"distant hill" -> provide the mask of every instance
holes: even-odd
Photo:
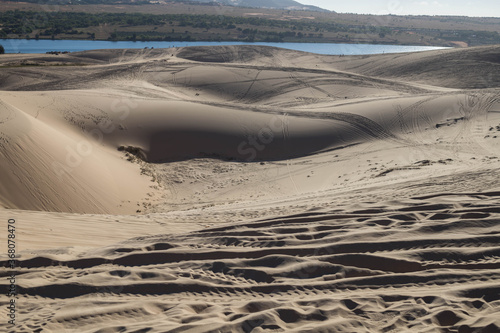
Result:
[[[218,3],[222,5],[238,6],[242,7],[263,8],[277,9],[296,10],[303,10],[316,11],[329,12],[328,10],[315,6],[305,5],[293,0],[191,0],[191,2],[212,3]]]
[[[147,4],[176,2],[188,4],[193,3],[214,5],[233,6],[255,8],[275,9],[294,10],[300,10],[324,12],[331,12],[331,11],[315,6],[305,5],[293,0],[9,0],[12,2],[25,2],[41,4],[74,5],[94,4],[111,5],[143,5]]]

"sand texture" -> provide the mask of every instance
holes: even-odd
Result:
[[[8,276],[15,275],[18,290],[16,326],[7,323],[9,297],[0,294],[0,332],[337,332],[500,332],[500,46],[370,56],[327,56],[259,46],[222,46],[141,50],[104,50],[55,55],[2,55],[0,59],[0,237],[1,289],[8,289]],[[16,219],[17,268],[7,268],[8,219]]]

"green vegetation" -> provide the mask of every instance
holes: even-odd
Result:
[[[159,15],[135,13],[100,13],[96,14],[68,12],[40,13],[33,11],[17,11],[0,12],[0,20],[3,24],[0,37],[11,37],[9,36],[36,38],[54,38],[64,35],[72,35],[76,38],[82,38],[95,39],[95,33],[85,32],[87,28],[96,27],[111,26],[115,29],[102,39],[117,40],[163,40],[167,41],[222,40],[267,41],[277,42],[284,41],[297,41],[307,39],[318,40],[324,37],[322,31],[333,32],[347,32],[357,30],[350,27],[334,23],[314,22],[294,22],[290,21],[266,19],[255,17],[239,17],[208,15],[169,14]],[[135,27],[147,28],[149,30],[132,29]],[[164,27],[169,27],[167,32]]]
[[[258,16],[241,16],[194,14],[107,13],[94,13],[66,11],[48,12],[11,10],[0,13],[0,38],[71,39],[84,39],[144,41],[227,41],[302,42],[378,43],[426,45],[451,45],[457,41],[473,45],[495,44],[500,43],[500,36],[497,31],[465,30],[418,27],[408,27],[408,23],[404,22],[405,27],[397,27],[392,22],[386,21],[391,26],[367,24],[366,20],[361,19],[288,19],[266,18]]]

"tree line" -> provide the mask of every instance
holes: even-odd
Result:
[[[95,14],[79,12],[56,12],[42,13],[34,11],[22,11],[17,10],[0,13],[0,21],[2,25],[0,32],[0,38],[12,37],[12,35],[23,37],[36,31],[39,36],[56,36],[60,34],[79,34],[81,29],[98,26],[106,24],[121,27],[144,26],[163,26],[167,24],[178,26],[180,32],[183,28],[231,30],[245,39],[265,38],[282,39],[291,37],[304,38],[313,36],[320,37],[323,32],[363,32],[363,28],[338,24],[334,22],[325,22],[289,21],[269,19],[254,17],[239,17],[212,15],[166,14],[161,15],[137,13],[99,13]],[[125,38],[123,34],[108,37],[121,37],[128,39],[132,38],[132,33]],[[251,26],[256,28],[247,28]]]
[[[60,35],[75,35],[79,39],[96,39],[95,33],[89,32],[88,28],[100,26],[112,26],[115,30],[108,31],[106,37],[100,39],[119,40],[156,40],[177,41],[214,40],[265,41],[277,42],[290,41],[320,41],[327,42],[344,41],[355,42],[356,38],[351,39],[352,36],[361,36],[369,41],[385,39],[386,42],[397,43],[398,35],[405,32],[405,28],[399,28],[370,25],[360,25],[340,23],[334,21],[296,20],[281,20],[256,17],[238,17],[219,15],[163,14],[127,13],[99,13],[95,14],[79,12],[44,12],[15,10],[0,13],[0,38],[56,38]],[[420,28],[422,29],[407,29],[420,34],[444,41],[462,40],[474,45],[500,43],[500,35],[496,32],[474,31],[436,30]],[[145,31],[131,31],[133,27],[139,27]]]

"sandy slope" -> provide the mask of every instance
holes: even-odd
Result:
[[[500,230],[500,101],[499,96],[500,46],[363,57],[331,57],[264,47],[201,47],[161,50],[104,50],[61,55],[10,55],[0,58],[0,204],[0,219],[16,218],[19,267],[15,270],[19,288],[18,326],[5,328],[14,332],[491,332],[499,332]],[[7,298],[2,295],[1,317],[5,319]],[[0,239],[8,239],[4,227]]]

